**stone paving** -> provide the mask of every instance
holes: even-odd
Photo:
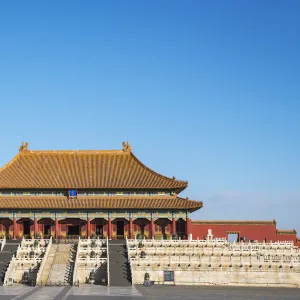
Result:
[[[293,300],[300,299],[300,289],[280,288],[248,287],[231,287],[209,286],[160,286],[144,287],[140,286],[134,287],[113,287],[91,286],[71,287],[37,287],[15,286],[13,287],[0,287],[0,300],[19,300],[23,299],[38,300],[83,300],[87,299],[116,300],[143,299],[148,300],[156,299],[179,300],[183,299],[190,300],[254,300]]]

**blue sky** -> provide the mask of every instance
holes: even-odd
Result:
[[[204,208],[193,214],[193,219],[277,219],[279,229],[300,229],[299,213],[300,209],[300,134],[300,55],[300,1],[50,1],[9,1],[0,3],[0,95],[1,107],[0,130],[1,134],[0,165],[7,163],[17,152],[22,141],[29,141],[29,149],[121,149],[121,141],[128,139],[135,154],[147,165],[160,173],[189,181],[189,188],[181,195],[204,201]]]

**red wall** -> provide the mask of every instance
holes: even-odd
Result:
[[[240,238],[245,236],[248,240],[267,241],[293,241],[296,245],[297,241],[296,234],[287,234],[285,235],[276,233],[276,224],[257,224],[259,225],[251,224],[219,224],[213,223],[209,224],[207,223],[201,224],[197,224],[192,222],[191,227],[192,239],[205,239],[209,229],[211,229],[213,234],[215,238],[227,238],[227,233],[238,233]]]

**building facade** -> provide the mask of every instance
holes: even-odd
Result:
[[[70,236],[79,236],[84,237],[97,236],[110,239],[127,237],[132,238],[137,235],[141,235],[147,238],[167,238],[176,233],[182,238],[186,238],[191,229],[190,213],[202,207],[202,202],[182,198],[177,195],[187,187],[187,182],[163,176],[153,171],[140,162],[132,152],[129,143],[123,143],[123,150],[81,151],[32,151],[28,149],[28,143],[22,143],[18,154],[6,165],[0,169],[0,234],[12,238],[20,238],[24,236],[47,236],[51,235],[56,238],[64,238]]]
[[[180,197],[179,195],[187,186],[189,182],[166,177],[150,169],[141,162],[132,152],[131,146],[127,143],[123,143],[123,150],[67,151],[33,151],[28,149],[28,143],[22,143],[18,154],[6,165],[0,169],[0,236],[17,239],[26,236],[51,236],[62,239],[71,236],[89,237],[94,236],[112,239],[129,237],[133,238],[139,235],[149,238],[169,238],[174,234],[183,239],[190,237],[197,239],[204,239],[210,228],[215,237],[226,238],[231,234],[235,234],[238,240],[242,239],[262,241],[274,241],[289,240],[299,245],[295,230],[276,230],[276,221],[194,221],[190,220],[190,214],[203,206],[202,202]]]

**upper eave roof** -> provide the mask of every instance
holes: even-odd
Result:
[[[71,188],[86,189],[173,189],[179,192],[187,187],[188,182],[173,179],[159,174],[145,166],[131,151],[123,150],[98,150],[42,151],[32,151],[27,149],[21,150],[11,161],[0,170],[0,189],[47,189],[60,188],[67,189]]]

